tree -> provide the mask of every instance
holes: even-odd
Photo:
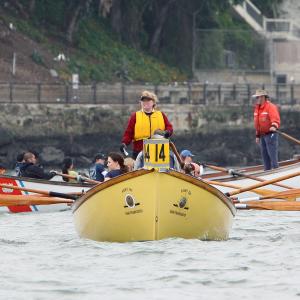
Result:
[[[92,0],[79,0],[77,1],[71,1],[69,5],[68,13],[68,17],[66,23],[66,40],[70,43],[74,42],[73,41],[73,36],[77,26],[78,22],[82,14],[83,16],[85,12],[88,11],[90,6],[92,2]]]
[[[160,46],[162,37],[162,33],[165,23],[166,23],[169,12],[172,6],[176,0],[169,0],[164,2],[162,6],[161,5],[160,6],[158,1],[155,1],[155,16],[156,24],[153,31],[152,35],[150,37],[150,52],[155,55],[157,55],[160,49]]]

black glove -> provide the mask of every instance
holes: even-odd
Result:
[[[164,135],[165,138],[169,138],[171,135],[169,131],[165,130]]]
[[[164,137],[165,138],[171,137],[170,136],[170,132],[166,130],[162,130],[158,129],[154,131],[154,135],[156,134]]]
[[[120,147],[120,152],[121,150],[122,154],[127,147],[125,143],[122,143]]]
[[[121,153],[125,156],[128,156],[129,155],[127,151],[126,152],[127,147],[125,143],[122,143],[120,147],[120,149]]]

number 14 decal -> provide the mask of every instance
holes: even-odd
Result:
[[[162,144],[160,145],[156,144],[155,147],[156,145],[155,150],[155,160],[157,163],[158,159],[162,159],[160,160],[165,161],[166,156],[165,155],[165,148],[164,146],[166,145]],[[161,146],[160,151],[159,151],[158,146]],[[159,154],[157,153],[159,152]]]

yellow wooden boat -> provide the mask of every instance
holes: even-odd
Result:
[[[121,242],[155,240],[174,237],[207,240],[224,240],[228,239],[235,211],[234,205],[222,192],[198,179],[173,170],[160,171],[155,169],[148,170],[142,169],[116,177],[98,185],[91,189],[76,202],[73,207],[73,213],[76,230],[81,237],[99,241]]]

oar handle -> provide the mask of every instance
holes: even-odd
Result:
[[[74,203],[74,201],[70,199],[55,198],[51,197],[42,196],[38,197],[39,196],[23,195],[0,195],[0,206],[8,206],[29,205],[40,205],[61,204],[70,204]]]
[[[170,146],[176,157],[180,164],[181,168],[183,168],[185,164],[184,163],[181,159],[180,155],[177,150],[176,147],[173,142],[170,141],[169,144],[170,142]]]
[[[278,133],[287,139],[294,142],[299,145],[300,145],[300,140],[297,139],[279,130],[277,130]]]
[[[38,194],[49,196],[59,197],[63,198],[76,200],[78,197],[75,195],[63,193],[54,192],[41,190],[34,189],[21,187],[10,185],[0,184],[0,187],[9,189],[18,190],[35,193]]]
[[[236,209],[248,209],[267,210],[288,211],[299,211],[300,209],[300,202],[295,202],[297,201],[292,202],[282,201],[273,201],[266,203],[268,202],[258,203],[260,202],[252,203],[247,203],[235,204]]]
[[[69,194],[62,193],[58,192],[54,192],[50,191],[49,194],[49,196],[56,197],[64,198],[68,199],[77,200],[78,198],[78,196]]]
[[[296,172],[291,174],[290,174],[276,178],[269,180],[253,185],[249,186],[236,190],[229,192],[226,193],[226,196],[230,196],[238,194],[244,192],[252,190],[257,188],[260,187],[272,184],[278,182],[294,177],[300,176],[300,172]]]
[[[261,182],[265,182],[266,180],[255,176],[246,174],[239,172],[238,172],[234,170],[229,170],[229,173],[233,175],[247,178],[257,181]],[[273,183],[273,185],[274,185],[284,188],[288,189],[292,189],[292,187],[279,183]]]
[[[9,189],[18,190],[29,192],[45,195],[49,196],[49,192],[47,191],[40,190],[28,188],[20,187],[12,185],[0,184],[0,187],[3,188]]]
[[[81,175],[77,176],[74,176],[66,174],[56,172],[57,175],[67,178],[72,179],[74,179],[78,181],[85,181],[89,183],[97,184],[101,183],[99,181],[93,180]]]
[[[202,165],[211,169],[218,171],[224,172],[228,172],[228,170],[226,168],[220,167],[205,163],[202,163]]]

